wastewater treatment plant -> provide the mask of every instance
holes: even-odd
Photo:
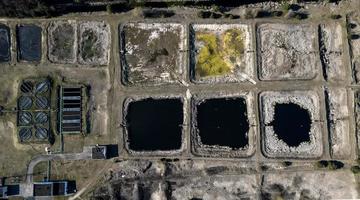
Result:
[[[251,200],[360,199],[360,0],[264,0],[242,1],[200,0],[104,0],[58,1],[32,0],[15,2],[0,0],[0,199],[141,200]]]

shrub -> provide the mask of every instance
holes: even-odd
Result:
[[[353,34],[350,36],[351,40],[355,40],[360,38],[360,35],[356,34]]]
[[[342,17],[342,16],[338,14],[334,14],[330,15],[331,20],[332,19],[336,19],[334,20],[339,19]]]
[[[316,165],[317,168],[327,168],[329,164],[328,165],[328,161],[324,160],[321,160],[317,162]]]
[[[329,162],[329,167],[327,167],[331,170],[335,170],[340,169],[344,167],[344,163],[340,162],[341,161],[332,160],[331,161],[327,161]]]
[[[290,4],[289,6],[289,10],[290,8],[291,10],[296,11],[300,9],[302,7],[296,4]]]
[[[328,3],[336,3],[336,4],[342,0],[327,0]]]
[[[209,11],[199,11],[197,14],[198,17],[203,18],[212,18],[217,19],[222,17],[222,14],[217,13]]]
[[[207,11],[199,11],[197,14],[198,17],[201,18],[209,18],[211,16],[211,12]]]
[[[261,167],[260,167],[262,171],[266,171],[270,168],[269,167],[265,165],[261,165]]]
[[[279,17],[283,15],[283,11],[272,11],[271,14],[273,17]]]
[[[221,16],[223,15],[218,13],[212,12],[211,14],[211,18],[216,19],[223,17]]]
[[[295,14],[295,18],[299,20],[307,19],[308,18],[308,14],[307,13],[297,12]]]
[[[356,174],[360,173],[360,166],[353,166],[352,165],[351,170],[354,174]]]
[[[353,29],[357,27],[357,25],[353,23],[349,23],[348,26],[348,28]]]
[[[106,7],[107,12],[110,14],[112,14],[114,12],[113,9],[112,5],[110,4],[109,3]]]
[[[220,12],[221,11],[220,7],[214,4],[211,6],[211,10],[214,12]]]
[[[281,5],[281,9],[285,12],[287,12],[290,8],[291,4],[290,6],[289,2],[285,1],[283,1]]]
[[[327,161],[328,160],[321,160],[316,163],[316,166],[319,168],[326,168],[330,170],[335,170],[340,169],[344,167],[344,163],[340,162],[342,161],[331,160]]]
[[[230,14],[230,17],[228,18],[233,19],[239,19],[240,17],[241,16],[237,15]]]
[[[143,12],[143,16],[147,18],[166,18],[171,17],[175,15],[175,12],[170,10],[161,10],[153,9],[151,10],[144,10]]]
[[[263,10],[261,10],[257,12],[256,17],[256,18],[260,18],[269,17],[271,16],[271,12]]]
[[[254,16],[251,10],[246,10],[245,13],[244,17],[245,19],[249,19],[254,18]]]
[[[0,0],[0,16],[13,17],[23,18],[24,17],[49,17],[54,16],[58,14],[57,12],[58,12],[53,6],[54,2],[49,1],[37,0],[24,0],[18,1]]]
[[[186,1],[174,1],[176,2],[172,1],[164,1],[164,2],[167,6],[168,7],[176,7],[177,6],[182,7],[186,5]]]
[[[235,15],[227,13],[225,14],[224,15],[225,18],[234,19],[238,19],[241,17],[239,15]]]
[[[4,108],[4,107],[0,105],[0,115],[1,117],[4,113],[3,114]]]

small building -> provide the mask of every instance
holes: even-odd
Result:
[[[0,186],[0,198],[7,198],[8,197],[7,194],[7,186]]]
[[[92,159],[96,160],[101,159],[109,159],[120,156],[119,155],[118,152],[118,145],[116,144],[101,145],[95,144],[97,145],[84,146],[83,149],[83,153],[86,153],[88,157],[88,159]]]
[[[0,186],[0,199],[7,198],[15,196],[19,196],[20,194],[20,186],[17,184],[12,185],[14,184],[10,185],[8,185]]]
[[[49,181],[47,182],[35,182],[33,188],[33,196],[36,197],[42,197],[61,196],[67,196],[75,193],[76,191],[76,186],[70,182],[68,181]]]
[[[93,146],[91,150],[92,159],[107,159],[107,147],[105,146],[99,145],[95,145],[97,146]]]

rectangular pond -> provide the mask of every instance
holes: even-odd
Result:
[[[141,100],[130,102],[127,109],[126,120],[128,136],[129,148],[136,151],[174,150],[180,149],[182,142],[183,109],[183,102],[179,99],[155,99],[150,98]]]
[[[11,44],[10,35],[10,28],[3,24],[0,24],[0,62],[6,62],[10,61],[11,55],[10,48]]]
[[[42,38],[42,31],[41,27],[34,25],[18,25],[17,28],[18,56],[19,61],[20,60],[33,62],[37,62],[41,60]]]

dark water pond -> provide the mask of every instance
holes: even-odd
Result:
[[[248,144],[248,138],[246,134],[249,130],[249,124],[247,116],[247,112],[246,103],[243,98],[222,98],[218,99],[210,99],[203,102],[197,106],[197,125],[202,144],[211,145],[227,146],[235,149],[243,147]]]
[[[131,102],[128,107],[128,112],[126,116],[126,120],[129,139],[129,145],[130,149],[137,151],[169,150],[179,149],[181,146],[181,142],[183,118],[183,102],[179,99],[148,99]]]
[[[270,123],[273,127],[275,132],[279,139],[283,140],[288,146],[298,146],[300,143],[310,141],[310,136],[309,134],[311,126],[311,118],[309,113],[307,109],[305,109],[298,105],[293,103],[286,104],[275,104],[275,110],[274,121]]]
[[[31,61],[40,61],[41,59],[41,40],[42,36],[41,32],[42,30],[41,28],[35,25],[21,25],[17,27],[17,36],[18,46],[19,58],[20,60]]]
[[[6,26],[2,24],[0,24],[0,62],[6,62],[10,61],[10,41],[10,31],[9,27]]]

